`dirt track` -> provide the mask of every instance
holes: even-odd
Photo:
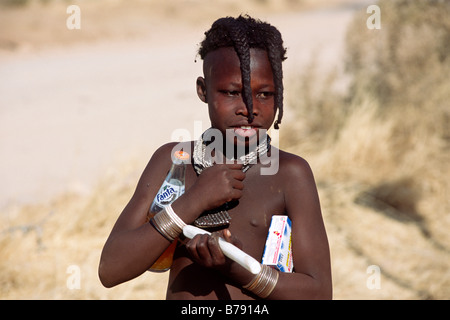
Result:
[[[146,37],[133,40],[107,41],[86,45],[65,47],[1,56],[0,64],[0,174],[2,181],[0,188],[0,208],[9,205],[45,200],[59,193],[70,191],[87,192],[99,176],[118,163],[135,159],[141,169],[157,146],[170,140],[172,132],[178,128],[187,129],[194,139],[194,121],[201,121],[203,130],[207,128],[208,120],[205,107],[196,96],[194,88],[196,77],[201,74],[201,61],[195,62],[197,45],[211,22],[194,25],[165,25]],[[340,67],[346,27],[355,10],[365,10],[366,1],[354,1],[355,4],[311,11],[273,14],[259,17],[278,27],[282,33],[288,50],[288,59],[285,63],[285,76],[289,77],[301,73],[302,67],[314,57],[320,66],[327,70],[335,66]]]

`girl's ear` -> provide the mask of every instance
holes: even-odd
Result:
[[[207,103],[207,99],[206,86],[205,79],[202,77],[198,77],[196,82],[197,94],[201,101]]]

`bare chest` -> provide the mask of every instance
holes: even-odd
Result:
[[[229,228],[232,234],[238,238],[242,243],[244,251],[253,256],[258,260],[261,259],[266,239],[272,216],[276,214],[283,214],[285,211],[284,194],[280,184],[274,176],[261,176],[258,171],[253,168],[247,172],[244,182],[244,188],[242,196],[237,203],[237,205],[228,211],[231,217],[231,222]]]

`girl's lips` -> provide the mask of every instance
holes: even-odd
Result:
[[[257,128],[248,126],[243,126],[239,127],[235,127],[234,130],[235,134],[242,137],[251,137],[257,134],[258,131]]]

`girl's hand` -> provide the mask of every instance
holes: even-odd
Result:
[[[232,236],[229,230],[225,228],[225,230],[215,232],[210,235],[205,234],[196,236],[186,243],[187,250],[195,262],[205,267],[217,269],[223,271],[229,270],[232,263],[236,263],[224,255],[218,243],[218,238],[220,237],[231,243],[241,249],[242,244],[236,237]]]
[[[206,168],[200,175],[193,185],[185,193],[198,201],[202,202],[199,205],[203,211],[211,210],[220,206],[227,202],[239,199],[242,195],[242,191],[244,187],[243,181],[246,175],[242,170],[242,164],[217,164],[212,167]]]

